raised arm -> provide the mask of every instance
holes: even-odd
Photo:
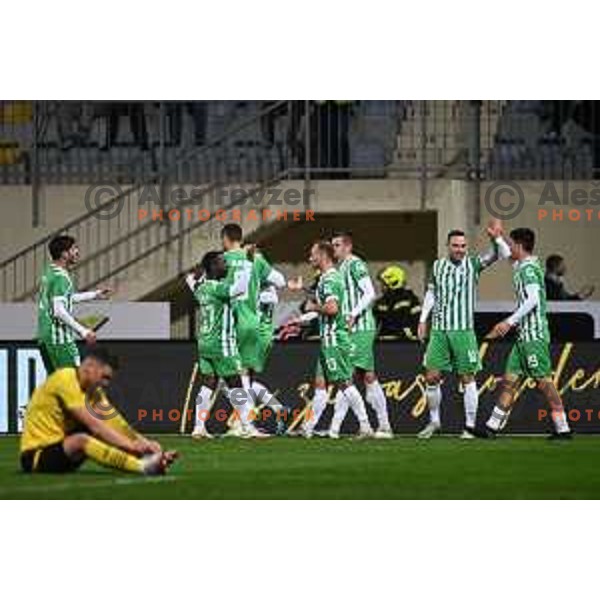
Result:
[[[492,246],[480,255],[479,258],[482,268],[486,268],[490,266],[498,260],[503,260],[509,258],[511,252],[507,243],[501,235],[492,239]]]
[[[491,247],[486,251],[479,255],[479,259],[482,270],[488,267],[498,260],[508,259],[511,253],[510,249],[503,237],[503,230],[501,220],[494,218],[489,221],[486,232],[491,242]]]

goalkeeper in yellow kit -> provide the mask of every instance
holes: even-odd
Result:
[[[134,430],[110,403],[103,390],[108,384],[118,366],[116,358],[100,348],[90,352],[79,366],[59,369],[34,391],[27,407],[20,445],[20,456],[21,466],[24,472],[62,473],[74,471],[88,458],[104,466],[124,471],[152,475],[163,475],[176,458],[176,453],[163,450],[158,442],[149,440]]]

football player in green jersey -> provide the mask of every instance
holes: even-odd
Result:
[[[211,437],[206,428],[206,424],[216,391],[218,379],[222,378],[230,389],[229,399],[239,412],[243,435],[253,435],[253,429],[250,413],[252,406],[248,398],[247,391],[242,389],[241,373],[242,369],[241,361],[238,351],[233,311],[233,304],[236,299],[247,293],[251,272],[252,253],[247,254],[244,265],[237,273],[232,284],[225,278],[226,267],[222,252],[208,252],[201,261],[200,268],[187,275],[186,282],[192,291],[199,306],[199,317],[197,335],[198,357],[198,369],[201,385],[196,401],[195,424],[192,436],[197,439]]]
[[[375,291],[366,263],[353,253],[353,242],[351,232],[340,232],[333,235],[332,240],[338,270],[342,278],[345,290],[345,304],[344,308],[350,333],[352,366],[360,381],[364,383],[366,392],[365,397],[376,413],[379,427],[375,433],[375,438],[386,439],[393,437],[389,421],[386,398],[375,371],[374,348],[376,333],[375,321],[371,307],[375,299]],[[341,414],[345,415],[348,409],[344,395],[338,392],[336,403],[342,402]]]
[[[562,400],[551,377],[552,369],[549,349],[550,337],[548,325],[544,277],[544,270],[537,257],[532,255],[535,245],[535,234],[531,229],[519,228],[510,232],[509,239],[513,269],[513,284],[518,306],[516,311],[493,328],[488,337],[492,339],[502,338],[513,329],[517,329],[517,339],[508,358],[498,400],[486,425],[487,434],[492,436],[505,425],[515,400],[520,381],[524,376],[533,379],[549,404],[555,431],[552,435],[552,439],[569,439],[571,435]]]
[[[79,352],[75,340],[77,334],[89,344],[95,344],[96,334],[73,318],[73,303],[108,298],[112,292],[109,288],[103,288],[93,291],[76,293],[69,271],[78,262],[80,254],[79,248],[74,238],[67,235],[59,235],[50,241],[48,247],[51,261],[46,267],[40,281],[38,297],[38,315],[37,340],[45,367],[48,375],[60,368],[78,366],[80,362]]]
[[[458,375],[464,390],[465,426],[462,435],[463,439],[472,439],[475,435],[476,418],[478,405],[478,392],[475,378],[481,367],[477,340],[474,331],[474,312],[477,294],[477,286],[481,272],[500,258],[508,258],[510,251],[502,236],[502,228],[498,219],[489,222],[487,232],[492,242],[492,249],[480,255],[470,255],[467,250],[467,242],[464,232],[459,230],[450,231],[447,238],[448,255],[435,261],[423,305],[418,328],[419,340],[424,341],[428,335],[428,317],[432,313],[432,326],[424,358],[426,388],[425,392],[430,415],[430,422],[417,436],[426,440],[441,429],[440,408],[442,398],[441,383],[443,372],[453,372]]]
[[[333,246],[328,241],[319,241],[312,245],[309,260],[310,264],[318,269],[320,276],[317,284],[315,300],[308,300],[305,305],[307,313],[290,322],[305,323],[314,318],[318,318],[321,343],[315,383],[315,389],[311,412],[302,430],[305,437],[311,437],[316,426],[327,404],[327,384],[334,385],[342,395],[343,401],[336,404],[329,437],[338,438],[342,421],[349,405],[358,418],[361,436],[371,436],[372,432],[362,397],[352,380],[353,370],[350,335],[344,285],[341,275],[334,266],[335,256]]]
[[[265,384],[256,379],[257,374],[261,373],[265,363],[263,353],[265,349],[261,343],[261,332],[259,310],[259,300],[260,290],[267,285],[271,285],[278,289],[286,287],[286,280],[282,273],[273,268],[261,253],[256,252],[255,254],[247,293],[235,299],[233,307],[238,348],[243,370],[242,379],[244,388],[251,391],[251,396],[256,403],[257,398],[263,406],[267,406],[276,411],[283,411],[283,406],[268,389]],[[231,283],[235,275],[244,264],[246,259],[246,246],[242,246],[243,240],[243,230],[238,224],[232,223],[222,227],[221,235],[227,272],[227,279]]]

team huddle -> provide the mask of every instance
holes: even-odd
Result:
[[[527,228],[514,229],[505,240],[499,220],[493,220],[486,229],[492,246],[481,255],[469,254],[465,233],[453,229],[447,236],[448,255],[434,262],[419,322],[418,338],[427,343],[423,361],[429,422],[417,437],[426,440],[441,430],[442,375],[451,371],[459,377],[464,396],[464,426],[461,438],[493,437],[507,425],[522,377],[531,377],[550,405],[554,428],[553,439],[565,439],[571,436],[561,398],[552,381],[543,269],[534,254],[535,233]],[[115,358],[95,346],[96,334],[76,320],[72,313],[73,303],[109,297],[110,288],[76,294],[69,270],[79,260],[79,250],[72,236],[58,236],[48,244],[51,260],[42,277],[38,303],[38,343],[49,378],[34,391],[27,408],[21,442],[21,466],[27,472],[65,472],[77,469],[87,457],[105,466],[150,475],[163,474],[178,456],[135,431],[110,403],[104,390],[118,365]],[[216,397],[223,393],[234,408],[228,435],[250,438],[267,436],[256,425],[256,415],[265,406],[283,415],[285,409],[261,378],[266,368],[274,334],[274,313],[281,289],[306,294],[301,276],[287,279],[251,244],[244,244],[242,228],[232,223],[221,229],[222,250],[208,252],[185,280],[199,307],[196,373],[200,376],[192,437],[199,440],[213,438],[206,425]],[[348,411],[354,412],[359,424],[359,437],[393,438],[385,395],[377,377],[374,354],[376,327],[371,308],[376,294],[366,263],[353,253],[352,235],[344,231],[327,240],[317,240],[310,248],[309,263],[319,274],[315,292],[304,302],[304,313],[290,322],[300,326],[318,318],[320,349],[314,376],[314,396],[300,426],[289,433],[309,438],[316,434],[337,438]],[[487,338],[497,339],[516,329],[516,340],[509,355],[497,402],[484,427],[477,427],[478,395],[476,377],[482,366],[473,324],[479,275],[497,261],[511,258],[517,310],[493,328]],[[327,428],[323,423],[330,387],[335,390],[333,418]],[[93,348],[81,362],[74,336],[83,338]],[[117,415],[107,421],[94,416],[97,407]],[[373,430],[366,407],[368,403],[373,409],[378,424]],[[364,399],[355,382],[364,387]]]

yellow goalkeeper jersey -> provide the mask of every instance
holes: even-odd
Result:
[[[81,425],[69,414],[74,409],[85,407],[85,392],[81,389],[77,376],[77,369],[73,367],[58,370],[48,377],[40,386],[35,389],[26,409],[23,432],[21,438],[20,448],[22,452],[47,446],[60,442],[69,434],[81,429]]]

